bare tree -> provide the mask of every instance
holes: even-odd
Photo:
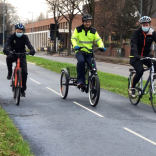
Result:
[[[71,40],[71,35],[72,23],[74,18],[77,14],[81,12],[80,9],[81,4],[82,6],[82,0],[69,0],[63,1],[65,0],[60,0],[59,6],[58,9],[59,13],[66,19],[69,25],[69,29],[68,40],[68,55],[72,54],[71,53],[71,43],[70,38]]]
[[[152,16],[156,11],[156,0],[143,0],[142,3],[143,1],[142,10],[142,15],[145,16]],[[141,0],[133,0],[133,2],[139,12],[140,12],[141,2]]]
[[[36,21],[40,21],[46,19],[45,15],[41,12],[38,17],[37,17],[35,21],[38,22]]]
[[[62,14],[58,11],[59,5],[58,1],[59,2],[58,0],[46,0],[47,4],[48,4],[49,8],[48,12],[52,13],[52,14],[54,18],[55,23],[54,38],[54,50],[56,53],[56,42],[57,30],[57,26],[59,23],[63,18],[61,15]]]

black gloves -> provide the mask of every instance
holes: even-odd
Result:
[[[141,58],[141,56],[139,55],[135,55],[134,57],[140,60]]]
[[[29,54],[33,56],[35,54],[35,50],[33,49],[31,49]]]
[[[3,52],[5,55],[9,55],[10,54],[10,50],[8,49],[4,49]]]

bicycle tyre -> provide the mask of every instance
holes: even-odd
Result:
[[[19,68],[17,71],[17,80],[16,93],[16,105],[19,105],[20,101],[21,85],[21,71]]]
[[[15,79],[13,74],[12,83],[12,88],[13,96],[14,100],[16,98],[16,94],[15,83]]]
[[[93,75],[90,80],[89,85],[89,98],[90,104],[94,107],[97,105],[100,97],[100,83],[98,75]]]
[[[154,82],[156,82],[156,80],[154,77],[153,82],[151,82],[151,81],[150,79],[150,84],[149,89],[150,99],[153,111],[156,113],[156,85],[155,87],[156,83],[154,83],[154,90],[155,94],[153,94],[152,87],[152,83]]]
[[[61,73],[60,84],[60,91],[62,99],[66,99],[67,95],[68,95],[69,85],[68,73],[64,70],[63,69]],[[64,79],[66,81],[63,81],[63,77]]]
[[[129,78],[128,79],[128,93],[129,99],[131,103],[131,104],[136,106],[140,101],[140,96],[135,97],[137,98],[132,98],[131,93],[130,95],[129,89],[132,87],[130,86],[133,80],[133,78],[135,75],[134,74],[130,74]],[[139,82],[135,85],[138,86],[140,85],[140,82]]]

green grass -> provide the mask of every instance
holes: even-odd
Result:
[[[113,74],[103,72],[99,71],[98,70],[98,74],[100,81],[101,88],[105,89],[112,92],[119,94],[123,96],[128,97],[128,78],[121,76]],[[62,69],[67,67],[68,66],[74,66],[73,64],[58,62],[49,60],[42,58],[37,57],[27,56],[27,61],[31,62],[36,63],[36,65],[40,66],[55,72],[58,73],[60,73]],[[149,104],[149,94],[146,95],[145,94],[141,100],[141,102],[148,104]],[[144,82],[145,84],[145,81]]]
[[[30,151],[30,149],[28,143],[25,141],[24,141],[19,132],[17,128],[16,128],[12,122],[12,121],[4,110],[0,107],[0,156],[33,156],[33,155]]]

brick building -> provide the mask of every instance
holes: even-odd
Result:
[[[25,25],[26,29],[25,33],[27,34],[33,45],[36,49],[43,47],[47,47],[45,46],[49,45],[49,34],[50,24],[54,24],[54,18],[50,18],[41,21],[35,22],[33,22],[33,36],[32,33],[32,23],[27,24]],[[64,17],[59,23],[59,31],[61,38],[61,40],[63,40],[65,48],[68,45],[67,40],[69,31],[68,28],[68,23],[66,19]],[[72,33],[76,27],[82,24],[82,16],[77,14],[73,20],[72,25]]]

